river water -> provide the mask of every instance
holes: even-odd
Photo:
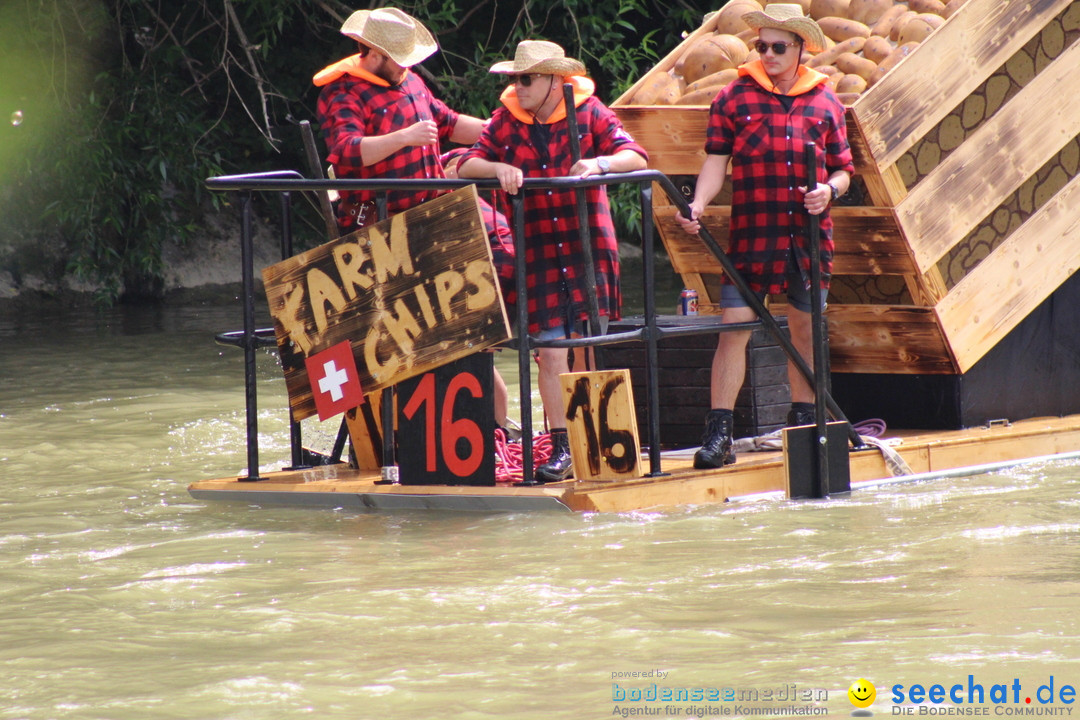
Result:
[[[957,708],[995,714],[1070,709],[1061,688],[1080,684],[1080,463],[1045,462],[972,477],[887,485],[816,503],[767,500],[614,515],[551,514],[521,515],[404,514],[384,516],[193,501],[185,489],[190,481],[239,473],[245,468],[241,352],[212,344],[213,333],[241,327],[237,305],[188,304],[0,319],[0,719],[601,718],[650,712],[659,717],[821,714],[851,716],[847,687],[862,677],[877,687],[877,716],[928,708],[905,699],[911,685],[962,685]],[[287,462],[284,383],[269,352],[259,357],[262,458],[268,468]],[[985,688],[985,705],[970,705],[969,684]],[[996,684],[1010,687],[1008,703],[990,702]],[[1042,704],[1052,683],[1055,702]],[[897,684],[906,702],[893,703]]]

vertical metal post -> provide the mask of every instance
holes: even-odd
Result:
[[[291,207],[291,194],[288,190],[280,194],[281,217],[282,221],[280,247],[281,260],[285,260],[292,256],[293,252],[292,218]],[[294,419],[291,403],[288,409],[290,433],[290,453],[291,463],[290,468],[294,469],[299,468],[303,465],[303,460],[301,426],[299,422]]]
[[[656,318],[654,244],[654,227],[652,209],[652,183],[640,183],[642,244],[644,257],[643,267],[646,355],[645,359],[648,418],[649,455],[650,469],[648,475],[652,477],[662,475],[661,462],[659,418],[659,385],[658,332]]]
[[[817,460],[817,469],[811,487],[813,497],[819,498],[828,497],[830,480],[826,404],[825,398],[827,394],[825,369],[827,365],[826,342],[823,323],[820,257],[820,219],[818,215],[809,214],[807,224],[809,245],[811,280],[811,311],[816,428],[815,449]],[[806,188],[808,192],[817,188],[816,147],[812,141],[805,144],[805,162],[807,170]]]
[[[393,386],[388,386],[382,391],[381,412],[383,459],[381,470],[381,480],[395,485],[400,482],[399,470],[396,461],[394,425],[394,391]],[[378,194],[376,198],[377,218],[380,222],[388,217],[388,205],[387,194],[385,191]]]
[[[585,299],[589,325],[588,336],[604,334],[605,328],[601,324],[596,290],[597,285],[586,190],[578,186],[575,190],[575,201],[585,277],[584,286],[580,288]],[[566,83],[563,87],[572,162],[576,163],[582,159],[572,84]]]
[[[518,363],[522,437],[522,481],[528,482],[533,480],[533,440],[531,390],[531,345],[529,331],[525,246],[523,197],[520,190],[516,195],[510,195],[513,235],[515,250],[515,281],[517,298],[516,307],[516,319],[518,339]]]
[[[262,480],[259,475],[256,374],[256,350],[257,342],[255,332],[254,309],[253,243],[251,227],[252,193],[248,191],[242,195],[241,236],[243,302],[243,345],[245,360],[245,384],[248,476],[239,480],[253,481]]]

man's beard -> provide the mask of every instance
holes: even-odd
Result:
[[[389,59],[383,55],[380,63],[374,71],[375,75],[392,84],[398,84],[402,79],[404,75],[404,69],[400,70],[397,75],[389,64]]]

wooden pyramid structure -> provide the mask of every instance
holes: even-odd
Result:
[[[848,105],[848,126],[856,167],[854,202],[833,207],[836,258],[827,314],[833,372],[899,375],[962,375],[971,369],[1073,276],[1080,265],[1080,96],[1073,79],[1080,66],[1080,0],[967,0],[904,59]],[[702,164],[708,106],[631,104],[648,74],[611,105],[627,128],[651,153],[651,166],[690,186]],[[675,208],[661,192],[653,194],[657,227],[677,273],[700,293],[702,313],[715,312],[720,267],[697,238],[683,234],[674,221]],[[725,191],[707,211],[705,222],[719,242],[726,242],[730,195]],[[651,71],[669,72],[690,43],[713,28],[702,26]]]

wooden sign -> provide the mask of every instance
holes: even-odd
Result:
[[[346,420],[352,449],[357,468],[361,470],[379,470],[383,465],[382,401],[383,392],[377,392],[366,396],[364,403],[346,412]]]
[[[476,353],[405,381],[397,389],[397,412],[398,462],[401,485],[495,485],[494,408],[494,379],[493,360],[490,353]]]
[[[640,476],[640,450],[629,369],[559,374],[566,407],[567,427],[575,480],[627,479]]]
[[[266,268],[263,277],[293,414],[298,421],[317,412],[304,359],[345,340],[350,341],[363,393],[371,393],[508,339],[508,320],[498,284],[474,186],[469,186]]]

